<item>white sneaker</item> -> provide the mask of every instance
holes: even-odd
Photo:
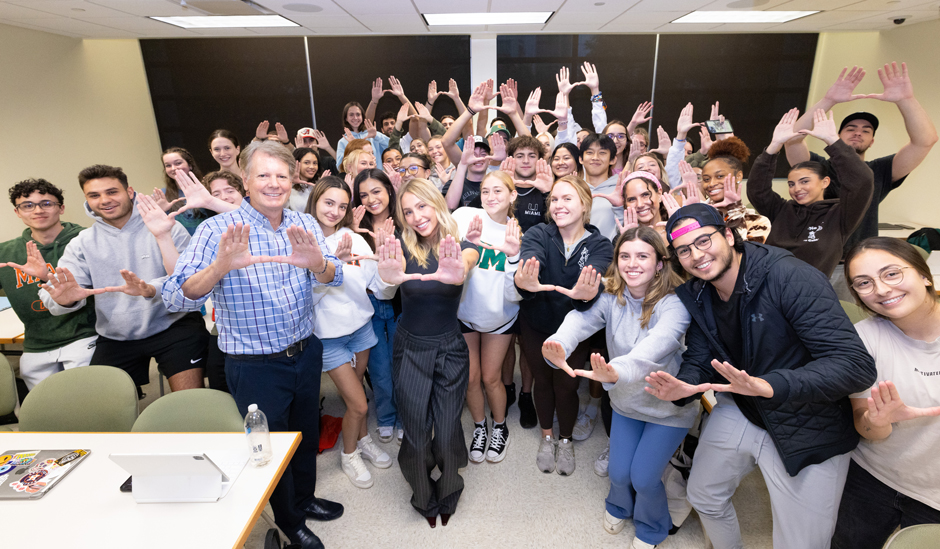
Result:
[[[597,416],[591,417],[586,413],[579,416],[573,429],[572,438],[576,441],[582,441],[589,438],[595,426],[597,420]]]
[[[377,430],[379,441],[383,443],[387,443],[391,442],[394,436],[394,428],[391,426],[379,426]]]
[[[341,453],[341,461],[342,469],[354,486],[365,489],[373,486],[374,481],[371,474],[366,467],[361,457],[361,451],[358,447],[353,453],[349,454]]]
[[[608,477],[609,461],[609,441],[608,445],[597,458],[594,465],[594,470],[597,475],[603,477]]]
[[[399,446],[402,444],[404,433],[403,429],[399,428],[397,431],[396,437],[396,441]]]
[[[615,535],[622,531],[624,527],[626,519],[619,519],[615,517],[605,510],[604,523],[604,530],[611,534]]]
[[[375,466],[383,469],[391,467],[392,461],[389,455],[375,444],[370,435],[367,435],[357,442],[357,446],[361,453],[363,458],[371,462]]]
[[[635,537],[630,547],[632,549],[653,549],[657,546],[646,543]]]

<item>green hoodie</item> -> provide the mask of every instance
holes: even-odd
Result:
[[[57,349],[81,339],[96,335],[94,307],[84,307],[75,312],[61,316],[53,316],[42,303],[38,296],[40,280],[27,275],[18,269],[6,267],[0,269],[0,285],[7,295],[15,312],[25,326],[24,351],[36,353]],[[50,268],[54,270],[65,250],[66,245],[85,228],[70,222],[62,222],[63,229],[52,243],[45,245],[36,242],[40,252]],[[11,262],[18,264],[25,264],[27,258],[26,243],[31,240],[31,229],[26,228],[21,237],[0,244],[0,263]]]

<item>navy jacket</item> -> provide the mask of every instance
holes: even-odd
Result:
[[[854,450],[858,442],[848,395],[868,389],[876,380],[875,364],[844,311],[828,280],[819,270],[797,259],[787,250],[745,241],[744,293],[740,299],[745,364],[734,364],[719,338],[709,291],[704,281],[694,278],[675,290],[691,314],[692,322],[686,336],[687,347],[677,378],[691,384],[728,382],[710,364],[713,359],[728,362],[752,376],[759,376],[774,388],[773,398],[752,397],[763,421],[790,475],[795,477],[802,468]],[[690,399],[683,399],[676,404],[685,404]]]
[[[523,262],[535,257],[540,263],[539,283],[557,285],[570,289],[576,284],[583,267],[591,265],[602,277],[614,257],[612,243],[592,225],[584,225],[589,236],[580,242],[569,259],[565,259],[564,242],[555,223],[542,223],[531,228],[523,235],[519,269]],[[545,334],[553,334],[561,324],[571,309],[588,310],[598,297],[585,302],[572,299],[558,292],[530,292],[517,288],[522,298],[520,313],[533,329]],[[597,295],[604,291],[602,282]]]

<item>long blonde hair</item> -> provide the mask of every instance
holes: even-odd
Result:
[[[496,179],[505,186],[510,194],[517,191],[512,179],[508,173],[498,170],[486,174],[480,184],[482,186],[485,181],[490,178],[494,178]],[[510,218],[515,219],[515,199],[509,203],[508,216]]]
[[[648,285],[642,305],[640,321],[643,329],[647,328],[656,304],[668,295],[674,292],[675,288],[683,282],[681,277],[673,269],[670,259],[669,252],[662,238],[656,230],[649,227],[643,226],[627,230],[618,237],[614,246],[614,257],[604,276],[604,291],[617,297],[618,305],[626,306],[625,292],[628,291],[624,280],[619,271],[619,250],[624,243],[639,240],[648,244],[654,249],[657,262],[661,262],[663,266],[656,277]]]
[[[447,236],[460,240],[458,225],[450,213],[444,197],[434,184],[426,179],[416,178],[402,184],[398,191],[398,195],[396,203],[396,214],[402,225],[402,241],[408,252],[422,268],[426,268],[428,264],[428,257],[432,252],[435,258],[439,258],[439,241]],[[402,206],[402,198],[406,194],[413,194],[421,201],[435,208],[438,225],[437,234],[427,239],[420,237],[406,221]]]

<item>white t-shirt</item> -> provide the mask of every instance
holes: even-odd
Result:
[[[863,468],[889,487],[940,511],[940,417],[924,417],[893,424],[893,431],[885,440],[873,441],[862,438],[852,458]],[[940,338],[932,342],[916,340],[907,336],[890,321],[880,318],[871,318],[854,325],[877,365],[877,382],[890,380],[895,384],[904,403],[913,407],[931,407],[940,405]],[[851,395],[851,398],[868,398],[871,390]]]

